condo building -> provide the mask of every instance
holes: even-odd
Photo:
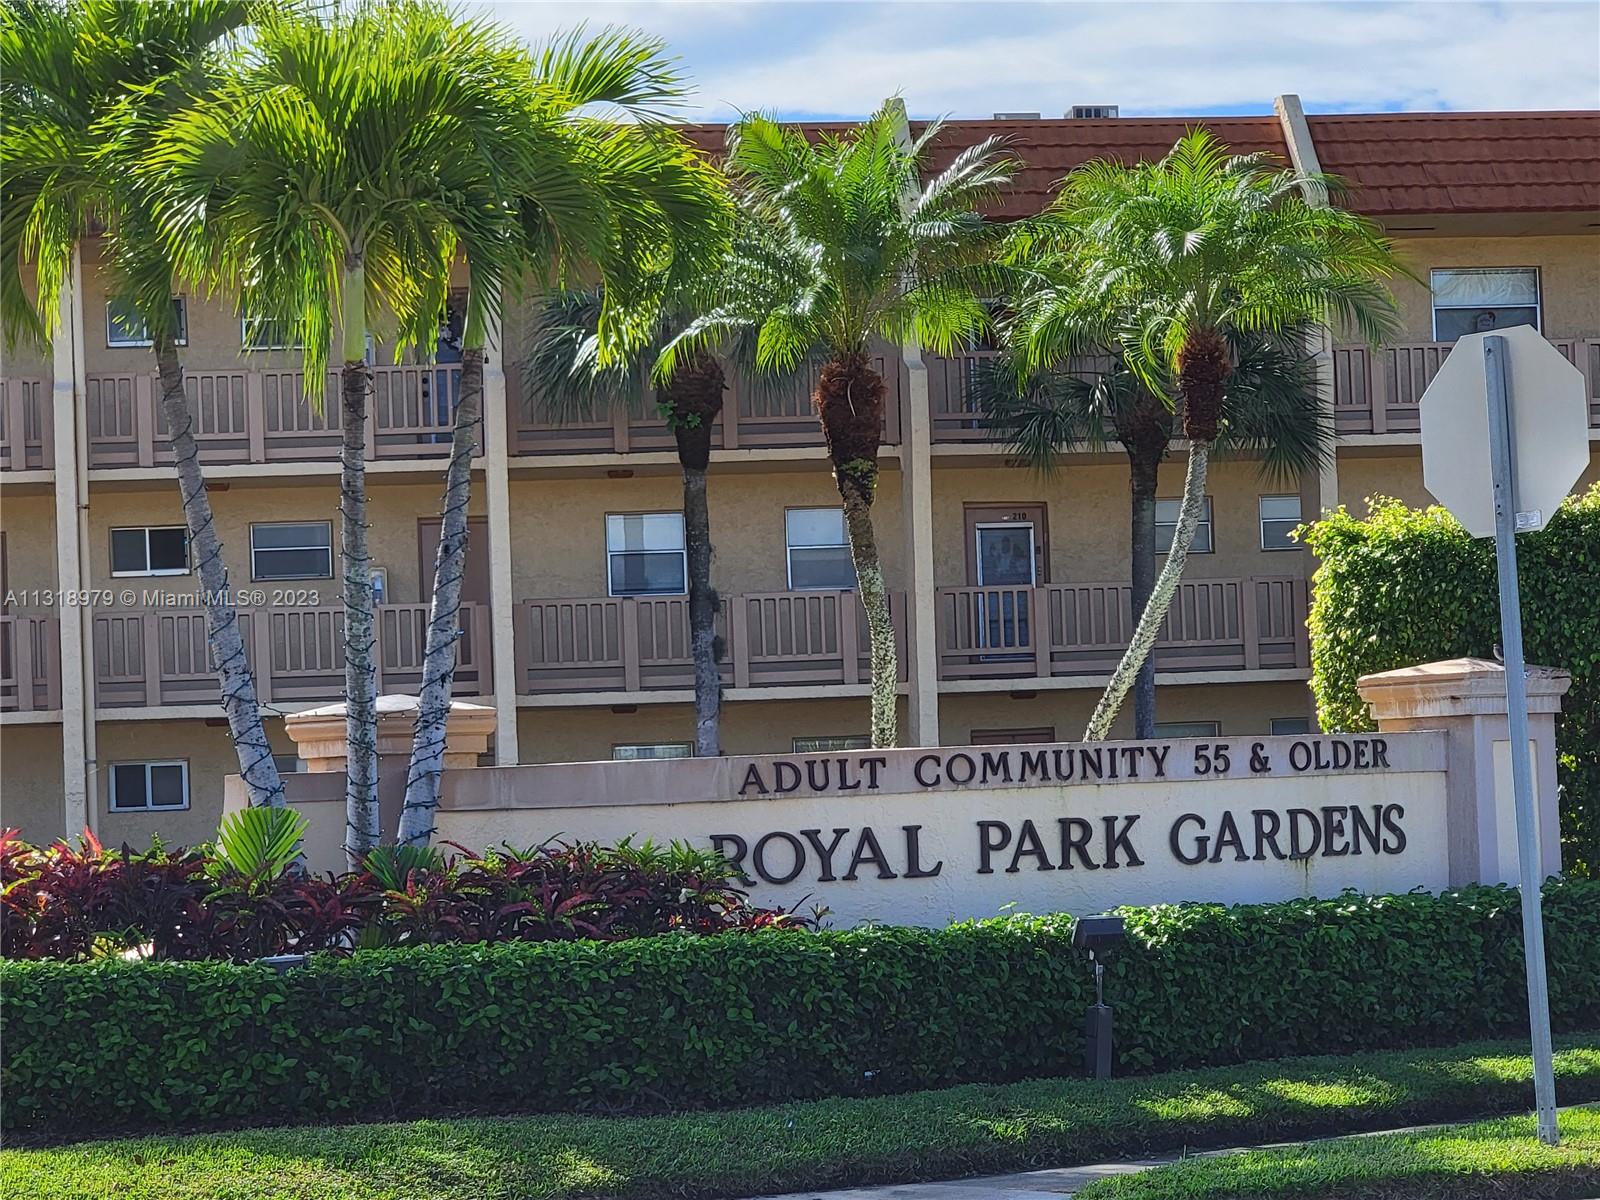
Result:
[[[1375,349],[1326,334],[1317,363],[1336,429],[1337,453],[1320,473],[1283,481],[1242,456],[1212,464],[1204,522],[1156,655],[1160,731],[1175,736],[1286,734],[1315,726],[1305,621],[1315,559],[1288,535],[1300,522],[1378,494],[1424,505],[1417,402],[1458,335],[1531,323],[1583,372],[1590,404],[1590,465],[1579,487],[1600,479],[1600,112],[1311,115],[1287,95],[1268,117],[1007,116],[947,124],[934,165],[990,133],[1008,135],[1022,163],[995,215],[1010,220],[1039,211],[1066,172],[1091,158],[1156,159],[1186,130],[1203,124],[1237,151],[1269,151],[1302,170],[1334,172],[1352,185],[1342,202],[1382,222],[1412,272],[1393,284],[1405,320],[1402,339]],[[0,822],[40,841],[92,827],[106,843],[191,842],[214,835],[235,758],[222,715],[148,340],[138,321],[109,301],[95,242],[83,244],[53,349],[6,354],[0,403]],[[533,305],[510,304],[488,364],[481,448],[475,468],[456,695],[495,709],[494,764],[660,757],[690,753],[693,723],[680,474],[672,437],[650,406],[554,426],[521,380]],[[900,643],[902,743],[957,745],[1077,738],[1130,633],[1128,464],[1118,449],[1070,451],[1048,476],[1016,463],[986,429],[969,387],[982,350],[946,357],[883,345],[880,360],[890,392],[875,513]],[[868,648],[838,502],[805,379],[777,388],[731,374],[709,472],[714,584],[722,595],[723,748],[737,755],[865,746]],[[202,457],[268,729],[286,771],[298,765],[280,716],[342,698],[337,375],[309,382],[283,332],[216,297],[183,295],[184,366]],[[445,329],[434,357],[396,365],[392,345],[374,344],[375,382],[367,440],[371,542],[378,578],[381,691],[417,690],[458,370]],[[1163,469],[1157,533],[1170,536],[1184,472],[1181,443]],[[702,126],[693,135],[712,147],[722,131]]]

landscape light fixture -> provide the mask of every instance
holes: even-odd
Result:
[[[1113,1010],[1103,1002],[1103,958],[1105,953],[1125,942],[1124,919],[1110,914],[1080,917],[1074,926],[1073,947],[1087,952],[1094,973],[1095,1003],[1088,1010],[1085,1028],[1085,1061],[1088,1074],[1095,1079],[1103,1080],[1111,1077],[1113,1042]]]

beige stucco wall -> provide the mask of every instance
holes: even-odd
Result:
[[[318,477],[266,487],[249,480],[230,481],[225,490],[213,488],[209,495],[232,581],[237,587],[250,582],[250,524],[259,522],[324,521],[331,522],[334,552],[334,580],[281,581],[284,587],[306,588],[318,593],[321,605],[339,604],[339,522],[337,478]],[[442,484],[395,483],[374,474],[368,477],[369,535],[374,566],[388,569],[391,602],[410,603],[424,599],[418,556],[418,519],[438,514]],[[176,482],[154,481],[130,490],[96,490],[91,497],[89,540],[89,571],[94,587],[111,587],[109,531],[114,527],[184,523]],[[193,573],[188,577],[162,577],[145,581],[115,579],[118,589],[132,584],[176,591],[195,584]],[[483,512],[482,483],[474,489],[471,513]]]
[[[53,497],[47,494],[19,494],[8,492],[0,498],[0,529],[5,535],[5,588],[12,591],[54,590],[58,581]],[[18,602],[10,605],[8,611],[14,613],[40,613],[53,611],[55,606],[19,596]]]
[[[1473,238],[1457,237],[1419,237],[1395,239],[1399,254],[1421,282],[1398,277],[1390,284],[1401,306],[1405,326],[1404,340],[1428,341],[1433,339],[1431,297],[1426,284],[1431,268],[1491,266],[1539,267],[1540,271],[1543,332],[1552,337],[1600,337],[1600,235],[1569,235],[1565,236]]]
[[[964,510],[967,505],[1046,504],[1049,533],[1049,582],[1117,582],[1129,579],[1130,502],[1128,468],[1124,462],[1093,464],[1070,462],[1049,477],[1021,467],[1002,467],[998,462],[992,467],[941,468],[932,474],[935,579],[943,587],[966,585],[969,555]],[[1212,499],[1214,552],[1191,555],[1186,571],[1190,579],[1302,574],[1306,569],[1304,551],[1265,551],[1260,550],[1259,496],[1301,493],[1303,515],[1315,514],[1315,482],[1285,483],[1263,477],[1256,462],[1225,460],[1214,462],[1208,472],[1207,493]],[[1159,497],[1176,499],[1181,496],[1185,466],[1181,454],[1162,466]]]
[[[0,827],[19,827],[25,839],[35,842],[47,842],[68,833],[64,828],[62,739],[60,725],[7,725],[0,728]]]
[[[1338,464],[1339,501],[1355,515],[1364,515],[1366,511],[1365,498],[1376,495],[1396,497],[1412,507],[1424,507],[1437,503],[1424,486],[1420,453],[1414,447],[1399,449],[1397,453],[1381,456],[1365,456],[1341,455]],[[1600,443],[1592,443],[1589,465],[1572,491],[1577,494],[1600,482]]]
[[[676,473],[624,479],[512,479],[510,489],[513,588],[518,599],[607,595],[605,516],[610,513],[682,511],[682,478]],[[786,507],[839,507],[839,498],[826,463],[819,459],[787,464],[791,469],[750,473],[712,470],[708,478],[709,517],[714,548],[713,583],[727,595],[787,589]],[[892,589],[904,586],[899,472],[885,470],[873,510],[880,553]]]

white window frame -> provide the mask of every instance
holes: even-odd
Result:
[[[870,749],[870,736],[863,734],[851,735],[821,735],[792,738],[792,754],[813,754],[830,753],[864,749]]]
[[[1204,738],[1221,736],[1221,721],[1187,720],[1185,721],[1157,722],[1154,727],[1155,736],[1159,738]]]
[[[146,327],[146,336],[142,339],[119,338],[113,335],[112,308],[115,301],[108,298],[105,305],[105,320],[106,348],[111,349],[136,348],[151,348],[154,343]],[[184,346],[188,345],[187,332],[187,307],[186,296],[176,295],[171,298],[175,304],[179,306],[179,336],[173,340],[175,345]]]
[[[612,761],[660,761],[693,757],[693,744],[688,742],[641,742],[637,743],[620,743],[612,745]],[[667,749],[681,751],[681,753],[663,754],[655,754],[644,756],[621,756],[620,751],[642,749]]]
[[[842,523],[844,519],[842,507],[823,505],[799,505],[786,507],[784,511],[784,529],[786,553],[786,581],[790,591],[836,592],[857,590],[857,582],[854,578],[853,553],[851,549],[847,527],[843,531],[842,543],[791,543],[789,539],[789,513],[794,512],[809,512],[820,511],[840,513]],[[796,549],[834,549],[842,547],[852,566],[852,584],[848,587],[799,587],[795,585],[793,578],[792,552]]]
[[[1269,734],[1273,736],[1299,736],[1308,735],[1315,732],[1315,727],[1310,718],[1302,716],[1285,716],[1269,718]],[[1288,731],[1279,730],[1278,725],[1287,722],[1294,722],[1304,725],[1304,729]]]
[[[1208,494],[1203,497],[1202,515],[1196,526],[1195,542],[1199,540],[1200,528],[1205,527],[1208,543],[1205,549],[1197,549],[1192,545],[1189,553],[1193,555],[1202,554],[1212,554],[1216,552],[1216,539],[1213,518],[1213,497]],[[1181,512],[1182,499],[1169,497],[1156,499],[1155,524],[1157,543],[1157,554],[1163,556],[1169,553],[1172,537],[1167,538],[1167,549],[1160,548],[1160,530],[1163,525],[1170,526],[1175,537],[1177,519],[1164,523],[1160,518],[1161,505],[1166,504],[1178,505]]]
[[[674,510],[653,510],[606,513],[604,525],[604,542],[608,596],[613,598],[652,597],[688,595],[688,583],[686,541],[687,531],[682,512]],[[680,531],[680,547],[676,552],[682,560],[683,587],[676,591],[644,592],[615,592],[612,560],[615,555],[633,553],[669,554],[675,552],[668,550],[632,551],[624,550],[613,551],[610,546],[609,530],[611,518],[643,517],[647,516],[673,516],[678,518]]]
[[[117,813],[159,813],[189,810],[191,803],[189,760],[176,759],[172,760],[129,760],[113,762],[107,778],[108,810]],[[182,773],[183,801],[181,805],[155,805],[148,802],[153,794],[151,774],[152,768],[178,766]],[[145,774],[145,792],[147,803],[139,806],[129,805],[125,806],[117,804],[116,781],[118,768],[143,767]]]
[[[1288,545],[1272,546],[1267,545],[1266,528],[1269,520],[1275,524],[1284,523],[1288,518],[1267,518],[1264,512],[1264,502],[1270,500],[1294,500],[1301,512],[1301,516],[1294,519],[1296,527],[1304,523],[1303,511],[1304,507],[1303,498],[1297,494],[1272,494],[1258,496],[1258,535],[1259,546],[1262,552],[1298,552],[1304,548],[1302,544],[1291,541]]]
[[[1543,314],[1542,310],[1543,292],[1542,268],[1534,265],[1480,265],[1467,266],[1447,266],[1430,268],[1429,279],[1430,317],[1434,342],[1440,341],[1437,317],[1440,307],[1434,298],[1435,294],[1433,285],[1434,277],[1439,273],[1479,273],[1495,271],[1530,271],[1534,273],[1535,289],[1535,330],[1543,331]],[[1466,307],[1479,308],[1484,306],[1444,305],[1446,311],[1456,311]]]
[[[286,520],[255,522],[250,523],[250,560],[252,581],[267,581],[301,579],[332,579],[334,575],[334,554],[331,521],[300,521]],[[322,526],[328,530],[328,540],[326,545],[281,546],[259,548],[263,552],[290,550],[310,551],[308,550],[327,551],[329,566],[326,574],[286,576],[278,575],[262,577],[257,570],[257,557],[258,549],[255,543],[255,532],[258,528],[277,527],[284,526]]]
[[[252,353],[303,349],[303,343],[285,344],[252,344],[250,337],[250,327],[252,323],[265,323],[276,319],[263,317],[253,317],[240,315],[240,339],[241,353]],[[368,350],[370,355],[371,345],[370,334],[368,340]]]
[[[112,565],[111,577],[138,577],[187,576],[192,570],[189,533],[186,526],[139,526],[119,527],[109,529],[107,546]],[[184,551],[185,565],[181,569],[169,568],[153,569],[149,567],[150,560],[149,535],[152,530],[180,530],[184,537]],[[142,570],[115,570],[115,534],[139,531],[144,534],[146,568]]]

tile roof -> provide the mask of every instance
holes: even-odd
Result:
[[[1375,218],[1390,214],[1488,213],[1600,211],[1600,111],[1571,112],[1406,114],[1307,117],[1312,139],[1323,170],[1343,177],[1356,188],[1348,203]]]
[[[1346,179],[1354,188],[1346,203],[1375,218],[1405,214],[1600,211],[1600,111],[1528,113],[1369,114],[1308,117],[1312,140],[1323,169]],[[943,169],[960,149],[990,135],[1006,136],[1022,161],[1011,187],[992,214],[1010,220],[1038,212],[1047,204],[1062,176],[1095,157],[1131,162],[1160,158],[1185,131],[1203,125],[1237,152],[1267,151],[1288,162],[1288,150],[1277,117],[1195,117],[1084,119],[957,120],[947,121],[930,154],[930,170]],[[722,151],[724,125],[686,126],[688,138],[710,154]],[[850,123],[808,124],[808,130],[846,131]],[[912,130],[919,133],[927,123],[914,120]]]

